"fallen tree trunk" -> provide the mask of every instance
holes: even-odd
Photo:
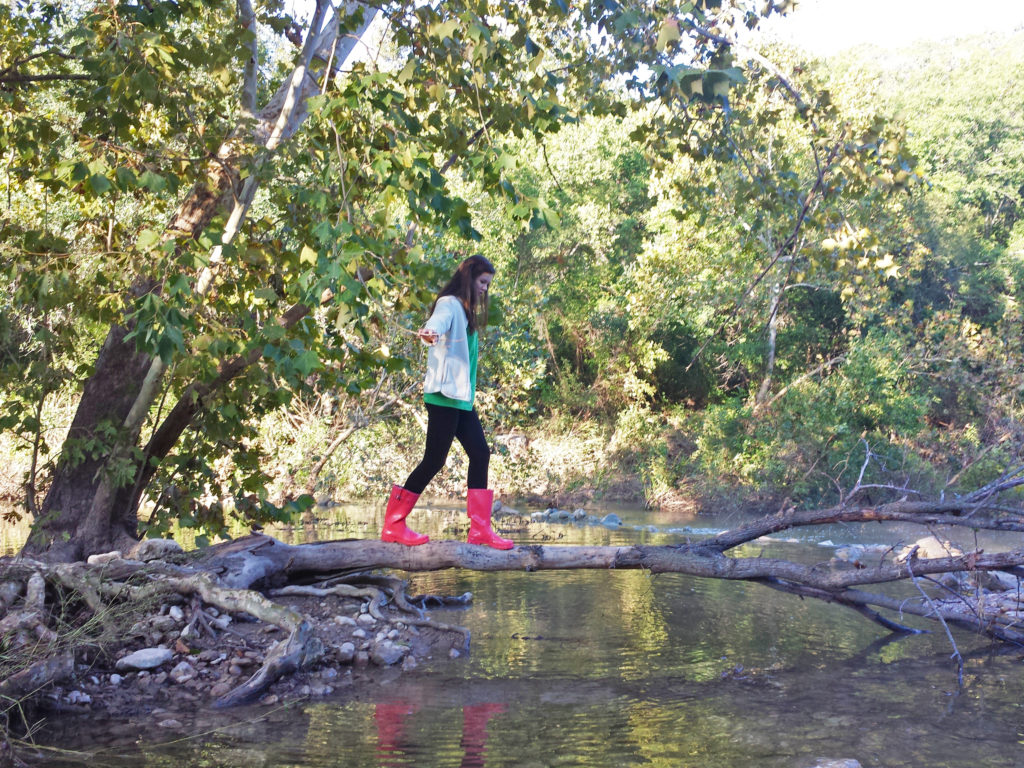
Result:
[[[352,540],[292,546],[262,535],[236,540],[223,548],[213,547],[204,565],[219,572],[220,580],[237,588],[246,588],[263,581],[288,581],[323,573],[389,568],[415,572],[459,568],[483,571],[521,571],[599,569],[643,569],[655,573],[679,573],[697,577],[751,581],[784,591],[850,607],[892,631],[911,631],[871,610],[872,606],[934,620],[945,620],[1002,640],[1024,642],[1024,627],[1018,627],[1023,614],[1015,596],[990,600],[980,606],[960,595],[936,602],[940,608],[863,591],[856,587],[956,573],[993,571],[1012,572],[1024,565],[1024,549],[992,554],[976,551],[952,557],[922,559],[914,555],[900,561],[880,557],[874,565],[829,562],[810,566],[768,557],[729,557],[717,550],[711,540],[674,546],[518,546],[511,550],[501,551],[454,541],[439,541],[412,548],[378,541]]]

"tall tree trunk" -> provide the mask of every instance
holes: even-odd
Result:
[[[137,456],[139,413],[147,413],[163,368],[125,339],[132,329],[121,324],[112,326],[86,385],[52,484],[23,551],[31,556],[54,561],[80,560],[87,555],[131,545],[137,538],[137,511],[139,499],[154,471],[149,459],[163,458],[202,407],[204,398],[256,361],[249,355],[227,362],[212,382],[194,382],[153,437],[140,463]],[[345,64],[379,12],[366,8],[360,27],[339,38],[339,16],[353,15],[362,6],[351,2],[327,20],[329,2],[319,0],[298,66],[279,88],[257,120],[247,145],[258,152],[256,163],[264,162],[281,143],[292,137],[307,115],[307,100],[320,89],[309,73],[312,57],[320,57],[336,70]],[[168,235],[198,237],[223,205],[232,205],[234,232],[241,226],[254,192],[255,177],[245,190],[238,190],[234,170],[242,139],[237,135],[226,140],[217,159],[209,164],[207,184],[195,186],[167,227]],[[251,114],[257,67],[254,59],[246,64],[242,111]],[[117,430],[114,440],[98,440],[100,448],[82,453],[74,448],[111,430]],[[121,486],[112,480],[113,463],[130,463],[122,475],[136,479]],[[310,311],[305,307],[293,307],[281,321],[292,325]],[[135,285],[136,297],[161,288],[156,278]],[[252,9],[248,0],[239,0],[239,23],[251,23]],[[200,301],[212,276],[205,274],[198,276]]]
[[[114,325],[110,329],[85,386],[51,485],[24,549],[26,554],[53,560],[76,560],[88,553],[113,549],[130,543],[136,535],[135,510],[104,505],[106,509],[94,510],[94,501],[118,437],[104,438],[110,429],[120,430],[137,399],[144,377],[152,362],[149,355],[139,351],[134,343],[123,341],[132,329],[127,325]],[[220,162],[211,167],[210,186],[198,186],[192,190],[169,225],[168,231],[197,237],[210,221],[231,185],[232,176]],[[137,297],[160,288],[154,280],[137,282],[133,290]],[[96,440],[96,448],[82,445]]]

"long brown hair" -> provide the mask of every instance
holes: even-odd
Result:
[[[486,292],[478,300],[474,288],[475,281],[482,274],[495,274],[495,269],[489,260],[480,254],[474,254],[461,262],[455,273],[438,294],[430,312],[442,296],[453,296],[458,298],[466,313],[469,332],[473,332],[486,327],[490,293]]]

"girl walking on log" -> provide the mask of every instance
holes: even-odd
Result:
[[[513,548],[514,543],[495,534],[491,524],[494,491],[487,488],[490,451],[474,405],[476,387],[479,331],[486,325],[489,286],[496,270],[484,256],[477,254],[465,259],[438,295],[429,318],[416,335],[429,347],[424,396],[428,419],[424,457],[402,486],[393,485],[387,507],[381,540],[412,546],[427,543],[429,536],[409,530],[405,521],[423,490],[445,464],[453,439],[457,438],[469,457],[467,511],[471,523],[467,542],[505,550]]]

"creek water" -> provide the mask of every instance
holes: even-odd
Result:
[[[965,661],[963,686],[959,686],[950,641],[939,626],[930,634],[893,638],[884,629],[845,608],[775,592],[764,586],[633,571],[503,572],[444,571],[410,576],[411,593],[474,594],[470,607],[430,611],[433,619],[468,627],[473,634],[470,654],[424,660],[413,672],[397,672],[371,691],[341,687],[324,699],[210,715],[201,734],[169,735],[146,718],[112,724],[85,717],[63,717],[47,724],[39,738],[66,750],[54,764],[100,766],[255,766],[301,768],[344,766],[646,766],[807,768],[823,758],[857,760],[864,767],[1024,766],[1024,667],[1020,653],[997,649],[981,638],[954,630],[954,640]],[[737,520],[685,520],[637,509],[589,508],[591,519],[615,511],[625,524],[617,530],[594,524],[531,524],[511,535],[518,543],[599,544],[666,544],[732,526]],[[798,531],[797,539],[758,541],[740,554],[788,557],[803,562],[827,561],[840,544],[911,541],[925,532],[872,525]],[[290,541],[376,536],[382,511],[341,507],[314,526],[274,533]],[[441,507],[414,513],[413,527],[440,538],[453,536],[444,527],[462,513]],[[989,550],[1015,542],[984,541]]]

